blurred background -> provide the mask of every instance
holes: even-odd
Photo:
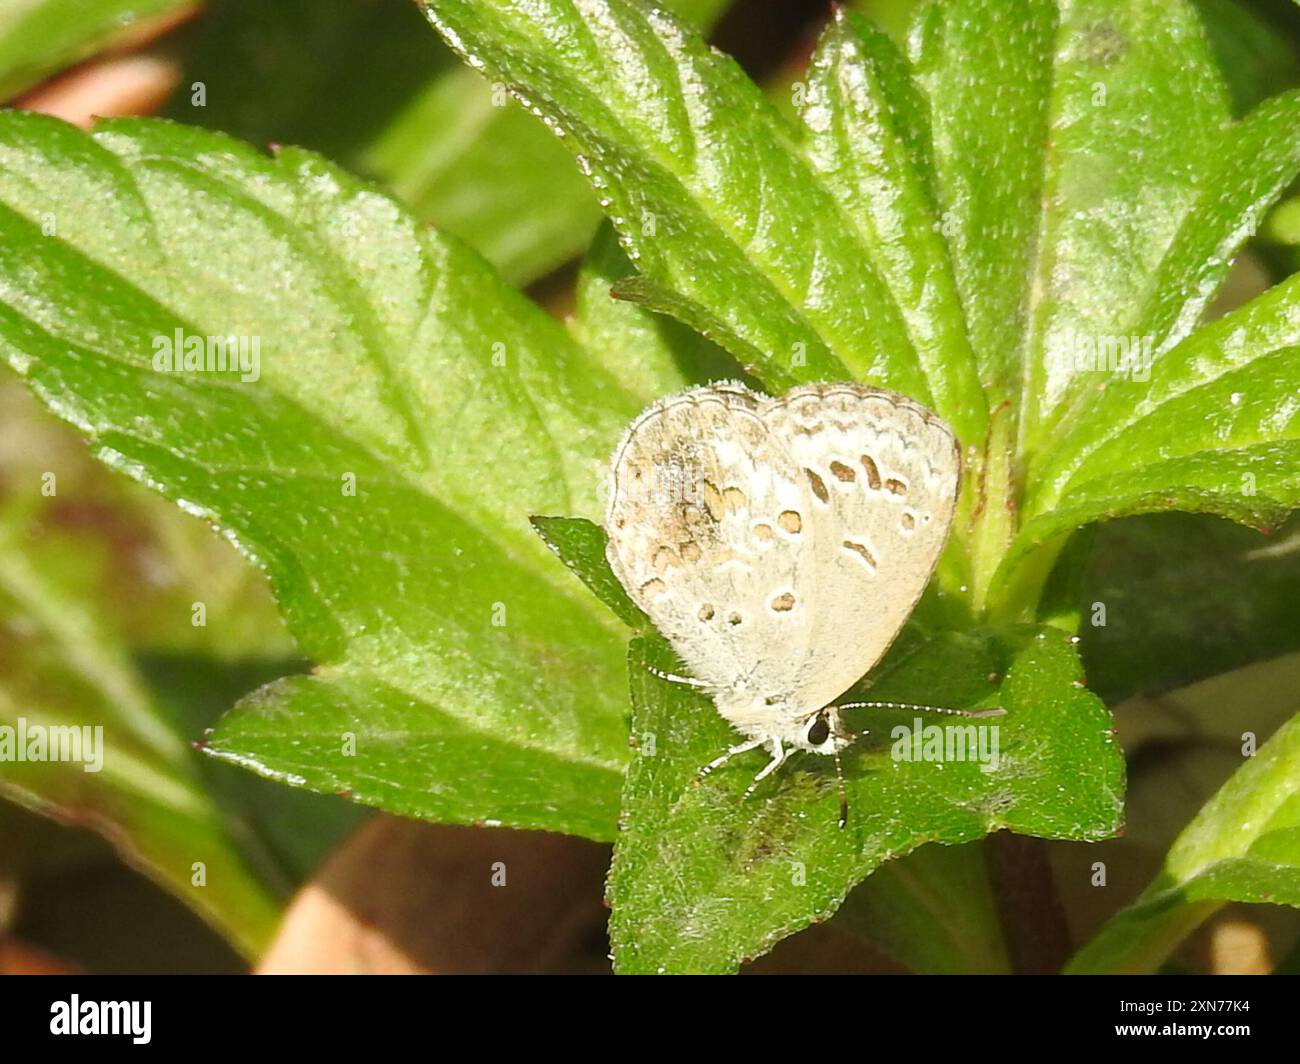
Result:
[[[76,434],[47,415],[6,370],[0,373],[0,724],[24,714],[52,720],[127,720],[140,741],[123,755],[127,770],[91,775],[65,765],[0,765],[0,971],[177,972],[607,970],[601,892],[608,851],[594,844],[535,833],[493,833],[492,853],[537,870],[528,891],[494,899],[491,920],[476,919],[487,899],[481,875],[485,830],[442,828],[377,816],[340,798],[301,793],[204,758],[193,746],[221,712],[263,682],[304,668],[258,573],[201,522],[92,461]],[[314,149],[388,189],[422,218],[467,240],[554,314],[569,310],[576,263],[595,229],[600,211],[567,151],[518,106],[492,107],[489,88],[448,53],[409,0],[0,0],[0,101],[88,126],[96,115],[154,114],[227,132],[258,145],[295,144]],[[1171,602],[1162,642],[1121,626],[1090,637],[1084,652],[1140,662],[1144,675],[1160,674],[1160,648],[1178,642],[1178,626],[1214,634],[1217,669],[1236,671],[1202,683],[1128,699],[1116,711],[1133,773],[1128,837],[1098,846],[1046,846],[1076,942],[1087,936],[1114,904],[1087,887],[1089,862],[1105,859],[1124,881],[1107,899],[1133,897],[1187,818],[1240,763],[1232,705],[1289,716],[1300,678],[1300,529],[1294,524],[1268,540],[1214,520],[1172,515],[1119,522],[1101,532],[1089,580],[1114,600],[1176,598],[1178,583],[1159,586],[1164,570],[1226,590],[1199,611]],[[1285,0],[1197,0],[1238,112],[1300,81],[1300,7]],[[829,5],[811,0],[682,0],[672,5],[702,26],[781,102],[804,64]],[[1180,951],[1174,968],[1207,971],[1267,971],[1292,953],[1300,924],[1287,908],[1229,906]],[[868,939],[872,914],[847,906],[844,919],[787,940],[755,970],[814,971],[897,970]],[[1234,272],[1220,309],[1251,296],[1300,266],[1300,197],[1276,207]],[[210,885],[196,892],[178,856],[196,836],[222,858]],[[913,0],[860,0],[852,5],[901,38]],[[58,470],[60,492],[52,498],[31,491],[45,470]],[[1249,607],[1227,599],[1250,570]],[[191,624],[191,603],[206,603],[205,625]],[[1252,631],[1250,654],[1236,651],[1243,631]],[[932,854],[908,858],[922,876]]]

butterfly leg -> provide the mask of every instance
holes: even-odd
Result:
[[[662,670],[643,661],[643,667],[657,678],[670,682],[696,688],[706,688],[710,685],[701,681]]]
[[[773,758],[754,778],[742,797],[749,798],[761,782],[783,763],[787,755],[778,738],[771,738]]]
[[[766,742],[766,738],[757,738],[737,745],[730,748],[724,753],[700,769],[695,781],[697,783],[736,755],[752,750]]]

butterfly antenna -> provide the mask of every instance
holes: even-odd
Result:
[[[834,757],[839,797],[839,819],[838,824],[841,831],[845,826],[847,821],[848,809],[845,783],[839,750],[834,750]]]
[[[837,709],[877,708],[885,708],[928,712],[972,718],[986,718],[1006,715],[1006,710],[1001,707],[979,710],[969,710],[910,703],[887,701],[864,701],[837,704]]]

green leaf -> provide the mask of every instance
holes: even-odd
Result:
[[[1064,439],[1025,503],[1023,525],[1001,564],[1000,607],[1014,613],[1025,594],[1025,573],[1044,575],[1042,566],[1069,531],[1090,521],[1174,509],[1219,515],[1265,531],[1277,527],[1300,502],[1300,422],[1295,397],[1300,390],[1300,316],[1296,312],[1297,280],[1290,278],[1239,309],[1201,328],[1127,379],[1112,379],[1073,433]]]
[[[1229,118],[1227,94],[1192,5],[1146,0],[1117,4],[1109,0],[1087,0],[1063,6],[1057,29],[1048,122],[1051,137],[1027,145],[1043,175],[1039,246],[1028,296],[1028,327],[1021,406],[1023,447],[1031,452],[1040,448],[1076,370],[1070,357],[1079,337],[1127,335],[1132,328],[1167,249],[1199,195],[1206,162],[1205,139],[1218,139]]]
[[[1291,349],[1300,344],[1296,310],[1300,282],[1290,278],[1244,306],[1191,334],[1183,342],[1150,363],[1149,372],[1111,382],[1089,411],[1089,430],[1073,433],[1041,477],[1039,489],[1028,507],[1031,516],[1061,504],[1080,481],[1114,472],[1131,471],[1156,462],[1202,451],[1230,451],[1255,444],[1292,439],[1289,401],[1300,378]],[[1209,423],[1190,419],[1194,412],[1208,414]],[[1240,493],[1240,483],[1228,489]]]
[[[319,676],[284,678],[244,698],[224,716],[204,744],[206,752],[276,780],[342,796],[392,813],[440,822],[549,829],[596,839],[611,838],[616,817],[622,715],[606,720],[585,706],[560,702],[570,692],[543,689],[566,684],[555,672],[536,685],[530,703],[515,702],[516,714],[534,728],[530,734],[494,721],[474,721],[452,698],[415,700],[409,691],[390,685],[373,675],[330,670]],[[567,712],[559,722],[540,717],[557,706]],[[502,696],[479,680],[480,688],[494,701]],[[474,672],[466,668],[462,676],[476,681]]]
[[[1226,901],[1262,902],[1300,906],[1300,716],[1287,723],[1243,765],[1186,828],[1170,850],[1160,874],[1133,904],[1118,914],[1073,959],[1068,970],[1077,973],[1110,972],[1147,972],[1156,970],[1176,944]]]
[[[239,841],[249,854],[279,873],[271,882],[286,882],[297,889],[321,863],[372,812],[335,795],[323,795],[269,781],[210,757],[196,757],[205,790],[230,816],[240,821]],[[152,653],[135,657],[137,667],[170,725],[197,749],[203,748],[199,737],[244,694],[295,669],[301,671],[302,663],[278,659],[222,661],[198,654]]]
[[[213,657],[221,662],[292,659],[296,652],[262,577],[202,523],[92,459],[77,434],[44,411],[19,380],[6,370],[0,378],[0,523],[10,530],[9,543],[61,598],[75,601],[111,626],[116,639],[133,654],[189,654]],[[202,603],[204,624],[195,624],[195,603]]]
[[[536,516],[531,519],[534,527],[553,551],[596,597],[627,625],[637,631],[644,630],[650,623],[647,617],[631,600],[610,567],[605,557],[606,537],[602,528],[590,521],[578,518]]]
[[[1120,5],[1104,0],[1065,5],[1043,2],[1013,8],[978,0],[959,0],[924,7],[912,37],[914,63],[931,101],[942,227],[950,239],[975,349],[994,400],[1019,390],[1020,446],[1031,459],[1048,445],[1072,391],[1086,390],[1068,357],[1079,338],[1151,333],[1163,300],[1185,300],[1186,330],[1195,321],[1189,294],[1201,308],[1221,283],[1243,213],[1274,197],[1297,168],[1294,145],[1292,108],[1276,100],[1239,127],[1228,127],[1228,97],[1194,7],[1152,0]],[[979,45],[989,38],[1000,41],[996,52]],[[1216,153],[1203,150],[1207,138],[1221,145]],[[1149,301],[1148,326],[1138,327]]]
[[[574,169],[566,152],[522,105],[507,97],[494,104],[491,90],[473,73],[460,68],[448,71],[413,100],[356,160],[355,169],[380,181],[421,216],[447,232],[461,236],[478,249],[512,281],[523,285],[543,276],[577,256],[587,244],[600,219],[599,206],[583,178]]]
[[[209,920],[245,953],[253,956],[274,928],[280,896],[305,869],[303,861],[285,862],[282,847],[267,847],[254,823],[265,804],[249,806],[247,788],[227,779],[214,790],[206,763],[188,745],[229,702],[203,702],[204,697],[242,694],[239,682],[292,654],[292,646],[257,573],[194,518],[91,460],[77,436],[41,410],[24,388],[6,372],[0,384],[0,709],[0,724],[16,729],[19,722],[104,728],[103,771],[88,774],[78,762],[0,763],[0,793],[62,822],[88,825],[105,836],[131,863]],[[319,808],[299,808],[294,823],[294,845],[315,858],[337,833]],[[140,656],[185,655],[184,675],[160,691],[152,669],[141,669]],[[193,883],[193,862],[202,861],[211,876],[202,890]],[[203,604],[203,625],[193,624],[196,603]]]
[[[1265,16],[1239,0],[1195,0],[1195,5],[1205,27],[1207,37],[1232,95],[1234,115],[1242,115],[1268,97],[1300,84],[1300,59],[1291,40]]]
[[[1078,658],[1070,639],[1056,629],[1023,627],[942,636],[892,651],[871,689],[871,697],[967,708],[1002,705],[1008,714],[999,720],[999,768],[987,773],[974,760],[906,763],[891,758],[893,728],[911,729],[911,713],[872,711],[867,737],[845,759],[850,822],[838,831],[836,784],[828,759],[806,758],[789,766],[747,802],[740,798],[761,758],[754,754],[734,761],[695,786],[698,770],[734,742],[736,736],[705,696],[654,677],[643,664],[672,671],[672,655],[658,637],[638,638],[630,650],[635,752],[624,792],[624,814],[610,879],[611,935],[619,971],[730,971],[796,930],[832,915],[852,887],[882,863],[928,842],[964,843],[1001,828],[1056,838],[1098,839],[1117,831],[1122,812],[1123,764],[1112,740],[1108,715],[1099,700],[1081,687]]]
[[[1251,443],[1223,456],[1224,441],[1177,406],[1133,433],[1114,433],[1124,422],[1122,403],[1159,402],[1158,377],[1207,378],[1195,360],[1223,335],[1204,336],[1198,348],[1178,350],[1213,295],[1256,218],[1299,169],[1296,101],[1290,96],[1269,101],[1240,123],[1229,124],[1227,97],[1194,9],[1184,4],[1084,2],[1061,10],[1049,2],[1013,10],[979,0],[960,0],[924,8],[912,37],[917,76],[930,97],[939,196],[976,353],[993,405],[1002,391],[1012,399],[1002,422],[996,420],[972,535],[974,601],[997,617],[1026,617],[1068,531],[1089,520],[1176,507],[1224,514],[1259,525],[1276,523],[1295,503],[1285,470],[1290,436],[1284,403],[1297,382],[1281,360],[1247,375],[1259,418]],[[1118,339],[1157,363],[1149,398],[1145,381],[1084,372],[1075,357],[1084,340],[1104,350]],[[1241,466],[1250,462],[1260,484],[1254,497],[1242,498]],[[1258,344],[1231,355],[1240,364],[1278,349]],[[1195,413],[1233,397],[1235,384],[1221,394],[1206,391]],[[1104,441],[1122,477],[1090,453]],[[1278,293],[1272,306],[1283,316],[1289,295]],[[978,39],[998,39],[997,51],[977,46]],[[1181,61],[1171,75],[1166,56],[1176,51]],[[1069,501],[1061,498],[1070,476],[1076,478]],[[1014,451],[1010,463],[996,458],[1001,448]]]
[[[1028,313],[1026,286],[1038,244],[1040,207],[1044,190],[1043,151],[1047,141],[1056,5],[1044,0],[1012,6],[984,0],[947,0],[921,8],[911,35],[911,56],[917,79],[931,103],[937,197],[943,231],[948,240],[972,343],[991,409],[1017,393]]]
[[[671,14],[647,6],[609,1],[580,7],[568,0],[550,0],[523,8],[503,2],[448,0],[426,8],[430,20],[470,65],[505,83],[560,132],[590,177],[641,274],[691,308],[688,317],[744,361],[756,357],[763,382],[776,389],[804,380],[851,376],[875,380],[926,401],[931,395],[897,304],[875,269],[843,207],[796,147],[797,132],[730,59],[711,49]]]
[[[211,798],[185,736],[170,728],[111,627],[74,596],[67,595],[20,551],[13,525],[0,523],[0,766],[0,795],[61,822],[87,826],[108,837],[126,860],[205,917],[247,956],[255,956],[268,940],[279,918],[278,895],[288,884],[249,859],[245,827]],[[32,737],[60,734],[75,742],[58,759],[32,745]],[[195,883],[195,863],[204,867],[205,881]]]
[[[949,849],[923,848],[898,861],[888,862],[852,892],[836,917],[845,927],[868,939],[902,963],[922,972],[984,971],[1008,964],[983,859],[978,846]],[[650,631],[650,622],[626,595],[609,566],[605,553],[606,538],[602,529],[581,519],[534,518],[534,525],[570,569],[604,602],[639,634]]]
[[[626,748],[618,627],[555,567],[524,516],[541,510],[594,514],[599,471],[636,403],[555,324],[458,242],[431,234],[387,198],[307,153],[287,150],[270,160],[227,138],[156,122],[109,122],[91,138],[48,118],[10,114],[0,118],[0,347],[40,395],[91,439],[95,454],[208,518],[267,571],[289,627],[318,671],[278,682],[245,700],[209,737],[208,751],[270,776],[406,813],[456,822],[490,821],[610,837]],[[259,373],[156,372],[152,352],[179,327],[188,335],[259,337]],[[42,236],[41,221],[53,215],[57,234]]]
[[[1113,522],[1100,529],[1084,584],[1075,604],[1083,610],[1081,651],[1090,687],[1112,705],[1135,694],[1155,694],[1300,648],[1300,520],[1294,519],[1269,538],[1226,521],[1193,515],[1163,514]]]
[[[1223,283],[1235,255],[1258,228],[1269,205],[1280,196],[1300,168],[1300,94],[1292,93],[1270,100],[1219,135],[1208,173],[1202,175],[1201,187],[1153,275],[1143,308],[1128,325],[1096,333],[1100,340],[1139,346],[1142,355],[1136,379],[1124,379],[1112,374],[1099,389],[1089,373],[1075,374],[1073,393],[1059,419],[1064,429],[1053,445],[1032,456],[1031,477],[1036,494],[1060,490],[1060,470],[1106,435],[1112,422],[1143,399],[1147,365],[1158,378],[1175,374],[1194,380],[1205,377],[1193,360],[1202,349],[1183,347],[1200,318]],[[1256,312],[1285,314],[1285,304],[1295,299],[1293,287],[1266,293]],[[1285,344],[1277,339],[1272,347],[1253,346],[1244,352],[1229,352],[1231,366]],[[1200,340],[1225,341],[1228,337],[1214,332]]]
[[[1124,476],[1088,456],[1116,422],[1114,407],[1136,382],[1116,381],[1101,399],[1070,357],[1078,337],[1126,337],[1139,322],[1138,347],[1174,366],[1196,356],[1170,351],[1217,288],[1248,217],[1266,206],[1300,165],[1294,100],[1271,100],[1239,125],[1230,124],[1227,94],[1195,9],[1151,0],[1119,8],[1099,0],[1071,5],[1063,15],[1047,0],[1012,10],[983,0],[930,4],[919,13],[912,43],[915,76],[885,37],[846,11],[834,18],[811,63],[801,113],[801,141],[731,65],[666,16],[613,0],[588,8],[557,0],[526,8],[446,0],[430,7],[430,19],[472,64],[507,83],[562,134],[597,187],[642,277],[619,281],[617,293],[677,317],[730,350],[776,391],[799,379],[845,375],[879,380],[936,407],[976,449],[954,541],[939,579],[952,595],[967,587],[974,611],[1024,619],[1067,531],[1098,518],[1178,506],[1273,524],[1293,505],[1284,399],[1292,382],[1280,355],[1226,386],[1251,386],[1257,428],[1229,454],[1210,433],[1168,435],[1170,423],[1157,418],[1108,445]],[[1258,490],[1243,502],[1235,478],[1252,462]],[[859,262],[852,289],[836,268],[845,258]],[[1077,474],[1086,486],[1062,501],[1063,483]],[[863,354],[873,342],[888,349],[883,361]],[[1211,409],[1234,391],[1201,395]],[[1223,146],[1211,157],[1200,148],[1207,136]],[[975,369],[989,391],[987,406],[975,382]],[[999,411],[988,436],[985,409]],[[862,316],[874,322],[864,346]],[[1173,76],[1165,58],[1181,56]]]
[[[1058,508],[1026,524],[1005,563],[1009,569],[1032,547],[1088,522],[1166,510],[1179,510],[1220,515],[1266,532],[1276,528],[1300,502],[1300,439],[1263,442],[1222,451],[1207,446],[1165,459],[1158,458],[1135,469],[1098,477],[1072,489]],[[1234,417],[1231,408],[1206,395],[1203,403],[1182,404],[1212,422],[1223,424]],[[1194,443],[1179,441],[1190,448]]]
[[[897,43],[901,45],[906,43],[909,31],[917,9],[923,6],[926,0],[850,0],[852,9],[885,32]]]
[[[885,35],[842,7],[822,36],[809,66],[801,116],[806,129],[805,150],[812,165],[841,203],[860,236],[863,247],[896,300],[933,392],[934,407],[949,419],[960,440],[981,440],[987,428],[987,415],[936,200],[936,178],[927,106],[903,57]]]
[[[599,205],[564,149],[531,114],[468,70],[426,33],[418,11],[406,0],[359,4],[352,0],[221,0],[206,17],[201,32],[185,54],[185,76],[167,111],[170,117],[230,133],[257,144],[290,143],[315,150],[385,185],[419,216],[468,241],[515,283],[528,283],[582,252],[600,217]],[[677,0],[669,5],[699,26],[709,26],[727,6],[727,0]],[[202,108],[190,102],[195,81],[207,87]]]
[[[976,844],[957,846],[926,846],[884,864],[852,891],[835,916],[836,923],[866,938],[913,971],[928,974],[1002,974],[1011,970],[982,846]]]
[[[1294,699],[1289,695],[1300,675],[1300,656],[1288,655],[1264,661],[1150,698],[1134,699],[1115,708],[1117,738],[1126,756],[1129,772],[1126,800],[1127,828],[1122,837],[1098,845],[1092,853],[1075,850],[1057,870],[1063,898],[1084,914],[1089,934],[1139,893],[1158,872],[1165,857],[1196,811],[1205,805],[1243,763],[1243,743],[1248,732],[1260,743],[1294,716]],[[1098,859],[1107,865],[1107,887],[1102,893],[1092,883],[1091,864]],[[1273,914],[1286,921],[1289,913]]]
[[[0,7],[0,101],[6,101],[62,68],[87,58],[114,42],[131,36],[143,24],[192,6],[192,0],[26,0]]]
[[[656,312],[630,298],[629,283],[642,280],[619,245],[613,229],[606,223],[600,228],[583,263],[578,281],[576,313],[570,323],[574,338],[647,406],[658,398],[678,392],[691,385],[717,380],[736,380],[746,374],[728,353],[674,318]]]
[[[1295,143],[1300,132],[1300,93],[1293,91],[1266,101],[1222,134],[1200,196],[1165,256],[1137,331],[1154,337],[1158,351],[1170,348],[1194,328],[1225,279],[1235,256],[1259,228],[1269,206],[1279,198],[1300,171],[1300,150]]]

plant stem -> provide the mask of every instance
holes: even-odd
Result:
[[[1060,972],[1070,956],[1071,948],[1068,929],[1043,840],[1000,831],[988,839],[990,870],[1014,970],[1022,974],[1052,974]]]

